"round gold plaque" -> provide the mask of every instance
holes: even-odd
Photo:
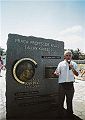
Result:
[[[13,75],[16,81],[17,80],[19,83],[24,84],[27,82],[29,81],[27,80],[31,80],[35,73],[35,67],[37,64],[33,59],[29,58],[22,58],[24,59],[19,59],[21,60],[17,61],[13,68]]]

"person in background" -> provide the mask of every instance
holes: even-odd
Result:
[[[72,103],[74,92],[74,84],[73,84],[75,80],[74,77],[74,75],[78,76],[79,72],[78,74],[78,68],[76,63],[72,61],[72,52],[70,50],[66,50],[68,51],[65,51],[64,56],[64,61],[61,61],[58,65],[58,66],[55,71],[54,74],[59,77],[59,81],[58,79],[59,85],[59,114],[62,115],[63,115],[64,101],[66,96],[67,111],[69,116],[71,117],[73,114],[73,108]]]
[[[3,67],[3,62],[1,58],[1,55],[0,58],[0,77],[3,77],[1,75],[1,71]]]

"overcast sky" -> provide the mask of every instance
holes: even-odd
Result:
[[[65,49],[74,49],[74,50],[78,48],[85,52],[85,0],[29,0],[31,1],[27,0],[0,0],[0,5],[1,11],[0,16],[0,22],[1,26],[0,33],[0,46],[5,49],[6,49],[6,45],[9,33],[19,34],[22,35],[29,36],[31,35],[37,37],[49,38],[61,41],[65,41],[64,42]]]

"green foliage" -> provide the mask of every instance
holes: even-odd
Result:
[[[71,51],[73,55],[73,58],[72,56],[73,60],[84,60],[85,58],[85,53],[83,53],[78,47],[77,50],[72,50],[71,48]]]
[[[0,54],[1,56],[6,55],[6,53],[3,48],[0,47]]]

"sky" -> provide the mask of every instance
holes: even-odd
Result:
[[[9,32],[10,33],[23,35],[28,36],[42,37],[43,38],[52,39],[62,41],[64,41],[64,48],[67,49],[71,49],[75,50],[78,48],[83,52],[85,53],[85,0],[0,0],[0,27],[0,47],[4,48],[6,51],[7,47],[7,42]]]

